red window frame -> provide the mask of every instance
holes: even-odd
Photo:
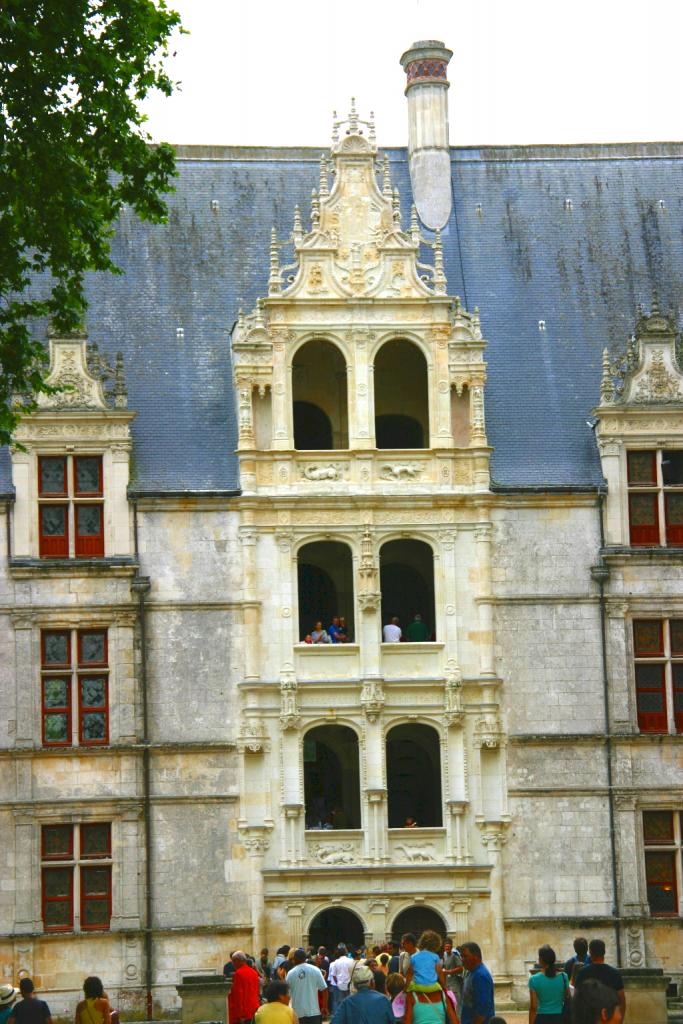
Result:
[[[82,865],[80,871],[80,926],[82,931],[102,931],[110,929],[112,910],[112,876],[111,865],[95,864],[91,865]],[[107,925],[100,922],[90,924],[85,923],[88,902],[100,901],[104,899],[107,901],[108,917]],[[105,891],[98,893],[86,893],[86,879],[91,871],[97,871],[106,875],[107,883]]]
[[[646,887],[651,916],[656,917],[678,917],[678,891],[676,873],[676,860],[677,854],[675,850],[649,849],[645,854]],[[672,894],[673,906],[670,910],[653,909],[650,900],[650,887],[662,888],[661,882],[653,881],[650,871],[650,865],[654,857],[668,860],[670,864],[670,876],[668,880]]]
[[[101,497],[103,494],[103,475],[102,456],[90,455],[85,454],[78,456],[73,456],[72,465],[72,472],[73,494],[75,498],[88,497]],[[98,460],[98,480],[99,482],[98,489],[94,491],[79,491],[77,483],[77,464],[80,459]]]
[[[630,491],[628,496],[629,512],[630,544],[634,546],[658,546],[660,542],[658,491]],[[639,524],[634,522],[633,501],[649,498],[651,504],[653,523]]]
[[[92,822],[90,823],[81,824],[81,855],[83,860],[95,860],[99,858],[111,859],[112,853],[111,828],[111,823],[107,822]],[[107,844],[105,852],[84,854],[85,844],[83,840],[83,834],[95,829],[106,829]]]
[[[38,456],[39,484],[39,495],[42,497],[66,497],[68,493],[67,488],[67,456],[47,456]],[[63,489],[60,491],[45,491],[43,485],[43,464],[46,459],[54,460],[61,459],[63,466]]]
[[[46,747],[66,747],[72,745],[72,716],[71,693],[71,676],[51,674],[41,677],[41,712],[42,734],[42,745]],[[54,679],[63,680],[66,684],[66,703],[62,706],[51,705],[47,706],[45,702],[45,683]],[[65,715],[67,724],[67,731],[66,738],[62,740],[47,739],[46,730],[46,719],[52,715]]]
[[[91,503],[75,503],[74,509],[75,519],[75,557],[104,557],[104,526],[103,505]],[[86,507],[99,509],[99,528],[97,534],[79,534],[79,526],[80,510]]]
[[[79,668],[86,669],[108,666],[108,630],[105,628],[94,628],[90,629],[79,629],[77,632],[77,646],[78,664]],[[104,638],[104,656],[102,661],[83,661],[82,645],[83,637],[94,634],[103,634]]]
[[[665,668],[665,663],[648,663],[636,662],[636,699],[637,705],[639,694],[656,693],[661,695],[662,711],[648,711],[637,708],[638,725],[641,733],[648,733],[667,734],[668,728]],[[638,669],[641,665],[650,669],[659,669],[659,681],[645,684],[639,683],[638,676]]]
[[[46,861],[52,860],[71,861],[74,859],[74,830],[72,825],[59,824],[57,825],[43,825],[41,828],[41,860]],[[51,854],[46,851],[46,844],[45,840],[48,832],[57,829],[68,831],[69,837],[69,845],[65,852],[60,852]]]
[[[85,746],[106,745],[109,743],[109,710],[108,687],[108,676],[101,674],[104,681],[104,703],[102,707],[93,707],[88,705],[84,706],[82,702],[82,696],[81,679],[86,678],[85,674],[79,675],[78,682],[78,717],[79,745]],[[90,713],[102,713],[104,717],[104,734],[102,738],[94,739],[85,737],[84,722],[85,716]]]
[[[74,902],[73,898],[74,884],[74,869],[72,865],[64,864],[59,866],[55,864],[54,866],[43,867],[41,871],[42,887],[42,919],[45,932],[61,932],[72,931],[74,926]],[[58,871],[69,872],[69,891],[67,895],[61,896],[48,896],[46,883],[47,873]],[[46,908],[48,904],[57,902],[67,903],[69,907],[69,918],[67,923],[58,925],[47,923]]]
[[[42,502],[38,505],[39,533],[39,554],[41,558],[69,557],[69,503]],[[64,533],[60,535],[48,535],[43,533],[42,510],[51,507],[64,508]]]
[[[58,674],[58,670],[67,668],[71,669],[72,665],[71,652],[71,630],[61,630],[47,629],[41,631],[41,664],[43,669],[51,670],[57,670],[54,674]],[[64,663],[56,662],[48,662],[46,657],[45,642],[47,637],[52,635],[65,635],[67,639],[67,659]]]
[[[669,503],[672,496],[680,497],[680,490],[676,493],[670,490],[666,490],[664,494],[665,526],[667,546],[675,547],[679,547],[683,546],[683,523],[670,523],[669,518]]]

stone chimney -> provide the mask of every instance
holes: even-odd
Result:
[[[443,228],[449,218],[451,210],[451,189],[447,91],[449,87],[447,76],[447,66],[453,54],[441,41],[427,40],[417,42],[401,56],[401,63],[407,75],[406,95],[408,102],[409,130],[409,165],[414,201],[421,220],[430,229]]]

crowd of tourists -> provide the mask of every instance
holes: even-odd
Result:
[[[272,960],[268,949],[262,949],[257,959],[235,950],[223,971],[232,981],[228,1002],[230,1024],[320,1024],[329,1017],[333,1024],[506,1024],[504,1018],[496,1015],[493,977],[484,962],[481,948],[475,941],[462,942],[458,948],[433,931],[424,931],[418,940],[413,933],[403,934],[400,945],[394,942],[370,948],[354,948],[342,942],[333,949],[280,946]],[[626,1009],[623,980],[618,970],[605,963],[605,943],[601,940],[575,939],[574,953],[562,967],[550,945],[542,945],[528,981],[530,996],[529,1024],[624,1024]]]

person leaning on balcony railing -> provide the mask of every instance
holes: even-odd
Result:
[[[400,625],[400,621],[398,617],[394,616],[383,628],[383,643],[397,643],[401,641],[403,635]]]
[[[321,621],[317,621],[315,624],[315,629],[310,633],[313,644],[329,644],[332,642],[328,632],[324,629]]]

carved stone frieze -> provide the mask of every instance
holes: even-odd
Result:
[[[302,479],[315,482],[332,481],[337,481],[345,478],[348,474],[348,463],[336,463],[314,464],[310,464],[300,465],[300,474]]]
[[[378,680],[364,680],[361,691],[360,702],[367,719],[371,722],[375,721],[383,709],[385,701],[384,689],[382,683]]]
[[[639,310],[635,334],[630,338],[624,351],[612,360],[606,348],[603,353],[603,368],[600,392],[600,407],[619,406],[653,406],[683,403],[683,371],[678,362],[676,350],[678,339],[676,320],[674,314],[662,314],[655,295],[648,315]]]
[[[392,850],[408,863],[433,863],[438,859],[434,845],[430,843],[426,843],[414,844],[402,842],[393,845]]]
[[[328,844],[321,842],[308,844],[309,856],[320,864],[327,865],[347,865],[359,863],[360,857],[359,848],[357,844],[350,842]]]
[[[384,480],[394,481],[411,480],[419,478],[423,471],[424,467],[421,463],[395,463],[383,465],[380,471],[380,477]]]

